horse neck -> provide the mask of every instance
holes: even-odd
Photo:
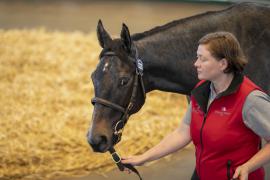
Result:
[[[138,48],[139,56],[142,60],[144,65],[144,77],[143,77],[147,92],[154,90],[158,90],[170,92],[174,92],[184,94],[189,94],[191,90],[194,86],[196,82],[196,77],[195,68],[193,68],[194,59],[196,58],[195,54],[190,53],[186,52],[185,56],[181,54],[182,50],[177,50],[177,48],[172,48],[168,47],[168,43],[160,42],[152,42],[146,41],[144,42],[137,42],[136,44]]]
[[[197,46],[196,42],[198,41],[198,38],[194,36],[193,37],[189,36],[184,31],[184,27],[182,31],[181,28],[178,24],[177,33],[171,31],[161,32],[156,34],[149,37],[145,37],[136,41],[135,42],[139,52],[139,56],[142,60],[144,64],[144,82],[146,87],[146,91],[157,90],[172,92],[189,95],[191,90],[195,85],[197,81],[197,77],[195,69],[193,65],[195,61],[196,57],[196,52]]]

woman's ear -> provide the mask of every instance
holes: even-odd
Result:
[[[225,68],[226,70],[229,64],[227,59],[224,58],[219,61],[220,63],[220,67],[222,71],[225,71]]]

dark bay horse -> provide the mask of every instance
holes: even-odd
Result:
[[[270,92],[270,7],[266,5],[262,5],[251,3],[239,3],[221,11],[209,12],[171,22],[163,26],[157,27],[148,31],[130,36],[128,28],[124,23],[123,25],[120,39],[112,39],[105,29],[100,20],[97,27],[97,32],[99,43],[103,49],[100,55],[100,60],[95,70],[91,75],[94,86],[95,97],[100,99],[94,99],[93,102],[95,104],[93,113],[91,126],[87,136],[89,143],[95,152],[105,152],[119,141],[119,137],[128,117],[130,115],[140,110],[144,103],[144,93],[154,90],[158,90],[178,93],[188,95],[196,83],[198,82],[197,75],[193,66],[196,56],[196,52],[198,44],[198,40],[207,33],[218,31],[227,31],[233,33],[238,39],[249,62],[245,70],[245,74],[253,80],[258,85],[269,94]],[[143,74],[138,72],[138,67],[143,65]],[[128,108],[131,100],[133,105]],[[136,84],[136,91],[133,90]],[[119,124],[119,119],[123,120]],[[141,58],[142,64],[139,63]]]

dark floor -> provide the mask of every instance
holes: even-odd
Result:
[[[189,180],[193,172],[195,166],[195,162],[194,149],[192,148],[188,148],[179,151],[171,156],[170,158],[166,159],[166,158],[146,166],[142,166],[137,168],[142,176],[143,180]],[[139,178],[134,174],[123,173],[116,169],[106,174],[105,173],[106,177],[99,175],[91,175],[83,177],[77,178],[68,178],[56,179],[59,180],[114,180],[139,180]],[[270,163],[265,166],[266,176],[265,180],[270,180]]]
[[[184,149],[176,153],[167,159],[165,158],[149,165],[143,166],[137,168],[141,175],[144,180],[183,180],[190,179],[191,175],[193,172],[195,164],[194,152],[193,149]],[[85,177],[77,178],[69,178],[57,179],[60,180],[109,180],[107,179],[114,180],[139,180],[139,179],[136,174],[129,174],[125,172],[121,172],[117,169],[116,169],[104,175],[108,176],[106,177],[99,175],[90,175]]]

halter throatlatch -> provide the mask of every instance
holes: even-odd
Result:
[[[136,100],[136,96],[138,88],[138,83],[140,83],[144,99],[146,98],[145,89],[142,77],[143,75],[143,62],[139,59],[138,55],[138,51],[134,45],[135,53],[135,57],[133,57],[135,60],[136,67],[132,92],[128,106],[125,108],[120,105],[117,104],[107,100],[100,97],[94,97],[91,101],[94,106],[97,103],[105,106],[118,111],[122,113],[120,120],[115,123],[113,127],[113,144],[117,144],[121,139],[123,129],[130,115],[130,111],[134,106]],[[135,173],[139,176],[140,180],[142,180],[142,179],[138,171],[130,164],[125,164],[121,163],[121,158],[112,146],[109,150],[111,154],[114,161],[118,167],[120,171],[123,171],[125,167],[129,169]],[[115,56],[117,55],[113,52],[107,52],[102,55],[105,56]]]

